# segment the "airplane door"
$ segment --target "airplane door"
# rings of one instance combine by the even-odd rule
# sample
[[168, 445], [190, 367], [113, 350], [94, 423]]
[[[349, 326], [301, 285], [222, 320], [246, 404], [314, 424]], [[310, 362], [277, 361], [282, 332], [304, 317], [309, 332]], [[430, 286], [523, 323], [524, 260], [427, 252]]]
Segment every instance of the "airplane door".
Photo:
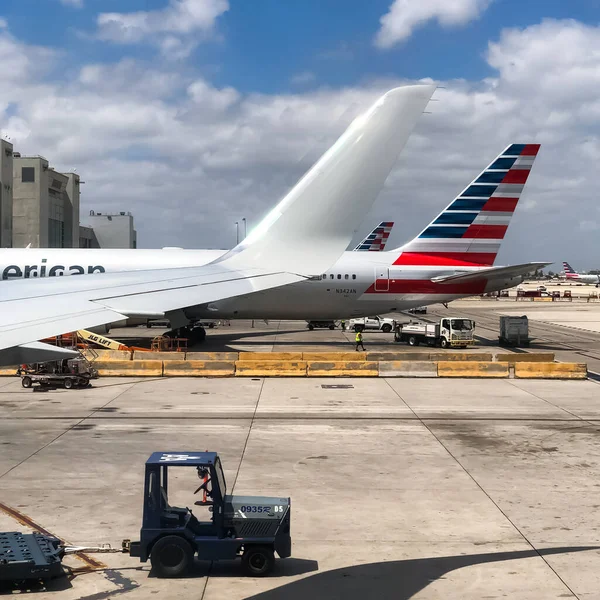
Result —
[[384, 292], [389, 291], [389, 268], [385, 267], [377, 267], [375, 270], [375, 291]]

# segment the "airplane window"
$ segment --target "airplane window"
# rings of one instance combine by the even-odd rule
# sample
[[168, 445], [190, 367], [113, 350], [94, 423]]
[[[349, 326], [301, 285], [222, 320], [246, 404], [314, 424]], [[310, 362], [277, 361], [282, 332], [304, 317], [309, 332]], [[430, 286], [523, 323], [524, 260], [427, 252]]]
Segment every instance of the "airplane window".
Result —
[[338, 280], [341, 279], [341, 274], [338, 274], [337, 277]]
[[323, 280], [327, 278], [327, 275], [325, 274], [323, 274], [322, 277]]
[[344, 279], [346, 279], [346, 281], [349, 277], [349, 275], [347, 274], [345, 274]]
[[330, 279], [334, 279], [334, 274], [330, 274]]
[[352, 276], [353, 281], [354, 280], [356, 279], [356, 275], [354, 273]]

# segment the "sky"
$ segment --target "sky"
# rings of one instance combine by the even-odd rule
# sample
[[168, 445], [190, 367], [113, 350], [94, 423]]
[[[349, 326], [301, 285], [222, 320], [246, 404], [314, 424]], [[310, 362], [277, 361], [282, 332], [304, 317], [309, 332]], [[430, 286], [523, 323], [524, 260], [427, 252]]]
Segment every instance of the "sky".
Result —
[[439, 86], [374, 206], [355, 235], [357, 241], [382, 219], [396, 222], [387, 248], [396, 247], [415, 236], [510, 143], [541, 143], [541, 149], [499, 255], [499, 264], [533, 261], [567, 261], [580, 270], [599, 267], [600, 206], [593, 182], [600, 155], [600, 0], [289, 0], [3, 0], [0, 4], [0, 134], [23, 154], [44, 155], [57, 170], [78, 172], [83, 181], [81, 215], [94, 211], [131, 211], [135, 217], [139, 247], [231, 248], [236, 240], [235, 222], [247, 218], [249, 231], [347, 127], [350, 121], [392, 86], [418, 82], [435, 82]]

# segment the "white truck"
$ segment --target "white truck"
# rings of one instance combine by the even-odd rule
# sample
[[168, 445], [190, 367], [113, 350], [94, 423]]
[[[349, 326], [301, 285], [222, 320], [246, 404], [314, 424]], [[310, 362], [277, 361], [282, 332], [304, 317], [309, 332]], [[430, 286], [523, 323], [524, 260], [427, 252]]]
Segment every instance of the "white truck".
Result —
[[530, 346], [530, 340], [528, 326], [528, 317], [524, 315], [522, 316], [500, 316], [500, 324], [499, 341], [500, 345], [523, 346]]
[[469, 319], [451, 317], [442, 319], [437, 323], [427, 323], [423, 322], [404, 324], [397, 324], [395, 331], [395, 341], [400, 342], [404, 342], [411, 346], [417, 346], [422, 343], [432, 346], [440, 345], [443, 348], [451, 347], [456, 348], [465, 348], [475, 344], [474, 336], [475, 322]]
[[386, 318], [378, 316], [374, 316], [372, 317], [357, 318], [349, 320], [349, 327], [355, 331], [374, 330], [378, 330], [389, 334], [393, 329], [395, 325], [395, 321], [390, 318]]

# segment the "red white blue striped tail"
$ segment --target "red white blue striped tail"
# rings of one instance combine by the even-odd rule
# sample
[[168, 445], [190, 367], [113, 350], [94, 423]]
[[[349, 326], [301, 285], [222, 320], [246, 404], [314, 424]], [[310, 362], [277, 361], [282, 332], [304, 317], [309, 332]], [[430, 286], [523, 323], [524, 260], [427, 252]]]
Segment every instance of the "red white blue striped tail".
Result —
[[378, 226], [355, 247], [353, 251], [383, 251], [384, 249], [394, 224], [393, 222], [381, 222]]
[[540, 147], [540, 144], [512, 144], [501, 154], [433, 221], [415, 239], [398, 249], [401, 253], [393, 264], [400, 265], [465, 266], [489, 266], [493, 264]]
[[563, 262], [563, 267], [565, 275], [567, 279], [575, 279], [579, 277], [579, 273], [576, 272], [567, 262]]

